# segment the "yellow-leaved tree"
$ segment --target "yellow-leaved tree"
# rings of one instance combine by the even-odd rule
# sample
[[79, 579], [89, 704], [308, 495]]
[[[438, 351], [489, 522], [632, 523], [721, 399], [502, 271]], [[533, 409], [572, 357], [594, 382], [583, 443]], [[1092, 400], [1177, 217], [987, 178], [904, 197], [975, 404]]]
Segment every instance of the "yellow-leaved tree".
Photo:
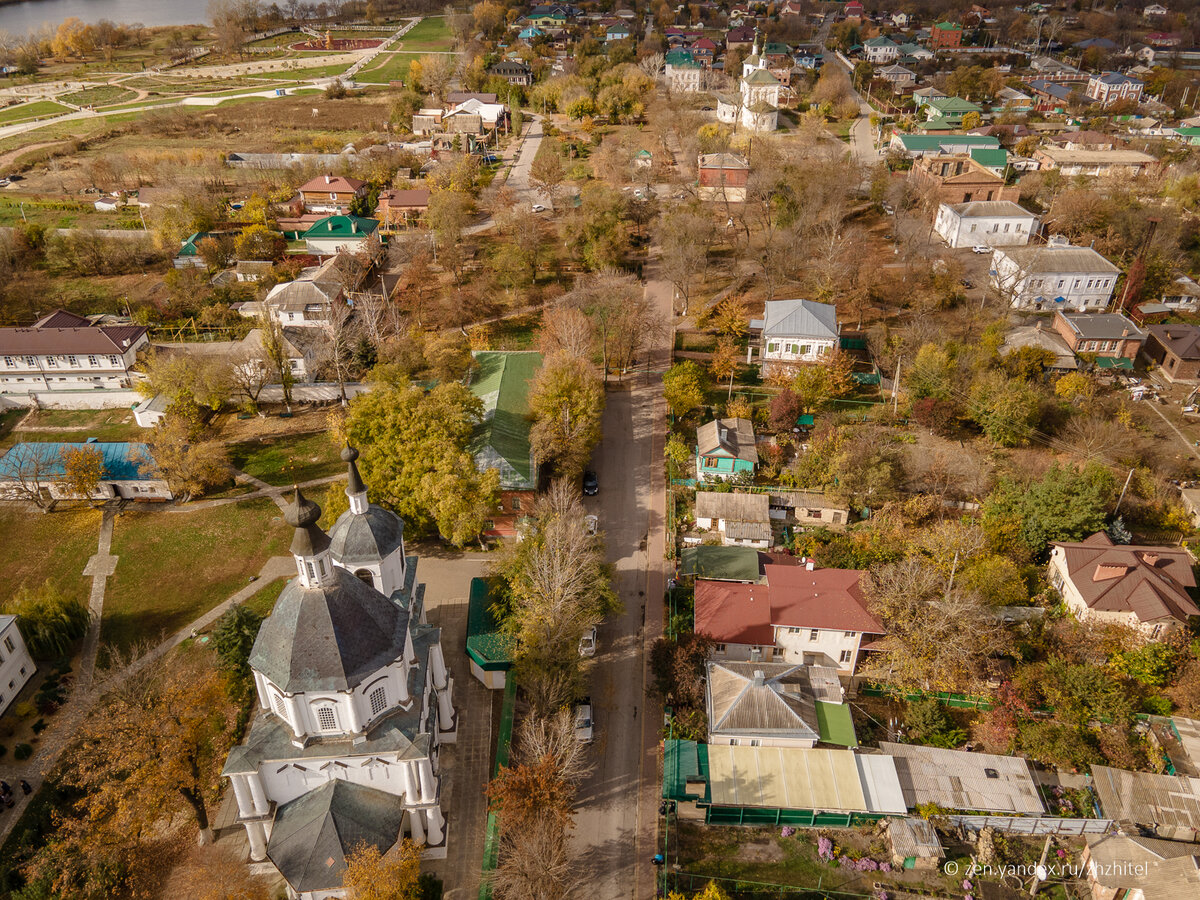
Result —
[[401, 844], [384, 854], [375, 846], [363, 843], [358, 845], [346, 859], [347, 868], [342, 880], [349, 900], [415, 900], [419, 895], [419, 853], [412, 841], [406, 838]]

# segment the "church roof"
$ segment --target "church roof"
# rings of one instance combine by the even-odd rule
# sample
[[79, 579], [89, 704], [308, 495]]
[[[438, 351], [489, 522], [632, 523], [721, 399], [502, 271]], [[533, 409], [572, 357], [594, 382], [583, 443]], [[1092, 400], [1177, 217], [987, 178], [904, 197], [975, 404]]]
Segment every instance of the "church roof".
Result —
[[766, 69], [760, 69], [756, 68], [746, 75], [743, 80], [746, 84], [753, 85], [779, 85], [780, 83], [778, 79]]
[[502, 487], [509, 489], [531, 489], [536, 487], [536, 474], [531, 447], [531, 420], [528, 400], [532, 382], [543, 361], [541, 353], [526, 351], [476, 351], [474, 357], [469, 389], [483, 402], [483, 417], [472, 438], [471, 451], [481, 469], [499, 468]]
[[374, 846], [384, 855], [396, 842], [405, 812], [403, 798], [337, 778], [279, 807], [276, 814], [267, 851], [268, 856], [295, 892], [304, 893], [342, 888], [347, 858], [359, 844]]
[[402, 655], [409, 615], [407, 611], [341, 567], [334, 567], [326, 583], [307, 588], [296, 578], [284, 588], [270, 616], [263, 622], [249, 659], [249, 665], [285, 692], [349, 690]]
[[329, 532], [333, 557], [342, 565], [351, 568], [358, 565], [378, 563], [402, 546], [404, 522], [397, 514], [372, 504], [363, 514], [356, 514], [348, 510], [341, 515]]

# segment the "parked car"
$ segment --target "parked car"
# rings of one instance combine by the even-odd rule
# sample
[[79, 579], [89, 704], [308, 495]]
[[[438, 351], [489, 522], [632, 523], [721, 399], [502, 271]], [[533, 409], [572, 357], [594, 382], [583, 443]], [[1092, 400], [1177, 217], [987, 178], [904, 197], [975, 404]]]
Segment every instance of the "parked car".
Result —
[[594, 496], [598, 494], [598, 480], [596, 472], [592, 470], [589, 470], [584, 473], [582, 484], [582, 490], [584, 495], [589, 496]]
[[991, 248], [985, 245], [976, 245], [971, 248], [973, 253], [978, 254], [987, 254], [992, 252]]
[[588, 514], [584, 518], [586, 532], [590, 535], [596, 535], [598, 531], [598, 516], [594, 514]]
[[590, 658], [594, 656], [596, 652], [597, 640], [597, 626], [591, 626], [582, 636], [579, 643], [579, 653], [581, 657]]
[[973, 283], [970, 279], [964, 278], [960, 280], [961, 287], [969, 289], [973, 287]]
[[575, 707], [575, 735], [577, 740], [584, 742], [592, 742], [594, 735], [593, 710], [589, 698], [585, 698], [583, 702]]
[[532, 206], [532, 210], [534, 213], [538, 213], [546, 211], [546, 206], [539, 204], [535, 204]]

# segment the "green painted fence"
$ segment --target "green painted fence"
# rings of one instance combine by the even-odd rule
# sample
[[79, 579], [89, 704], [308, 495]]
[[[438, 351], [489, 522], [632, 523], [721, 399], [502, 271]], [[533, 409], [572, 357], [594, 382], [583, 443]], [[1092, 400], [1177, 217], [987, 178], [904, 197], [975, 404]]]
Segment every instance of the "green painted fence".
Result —
[[[506, 680], [502, 704], [500, 723], [497, 740], [495, 762], [492, 774], [493, 778], [498, 774], [500, 767], [508, 765], [513, 726], [515, 706], [516, 683], [510, 672]], [[484, 850], [481, 873], [482, 877], [478, 896], [479, 900], [491, 900], [492, 894], [491, 874], [497, 866], [499, 857], [498, 818], [494, 813], [489, 812], [486, 825]]]

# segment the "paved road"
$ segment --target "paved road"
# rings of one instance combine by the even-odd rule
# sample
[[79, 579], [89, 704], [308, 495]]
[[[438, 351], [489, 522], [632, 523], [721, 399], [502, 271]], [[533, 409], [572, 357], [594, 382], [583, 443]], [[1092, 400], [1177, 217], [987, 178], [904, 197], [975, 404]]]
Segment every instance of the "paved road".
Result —
[[[616, 585], [625, 608], [622, 616], [602, 626], [591, 686], [596, 726], [592, 773], [581, 789], [574, 841], [590, 900], [642, 899], [654, 896], [654, 870], [650, 863], [656, 845], [658, 783], [657, 751], [662, 715], [661, 707], [646, 698], [648, 648], [662, 632], [663, 594], [665, 584], [662, 450], [665, 437], [665, 413], [659, 376], [636, 375], [626, 384], [608, 392], [602, 442], [594, 457], [601, 493], [587, 504], [598, 512], [616, 574]], [[670, 284], [652, 281], [646, 291], [664, 313], [670, 309]], [[660, 371], [666, 348], [658, 348], [650, 361], [652, 370]]]
[[530, 172], [533, 160], [537, 154], [543, 135], [542, 121], [540, 117], [534, 117], [519, 148], [510, 173], [506, 181], [506, 186], [512, 189], [520, 199], [532, 201], [532, 189], [530, 179]]

